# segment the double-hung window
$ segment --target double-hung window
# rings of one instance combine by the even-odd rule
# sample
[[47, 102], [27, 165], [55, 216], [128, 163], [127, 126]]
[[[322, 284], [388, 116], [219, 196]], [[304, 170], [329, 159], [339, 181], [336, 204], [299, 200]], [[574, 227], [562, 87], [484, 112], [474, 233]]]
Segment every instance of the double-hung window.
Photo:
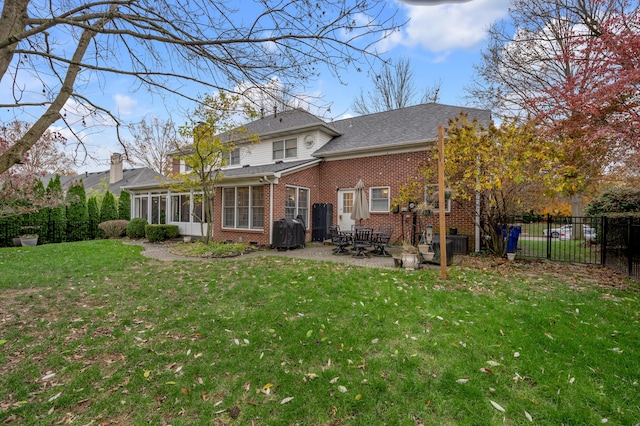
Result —
[[222, 222], [224, 228], [237, 229], [263, 229], [264, 217], [264, 186], [246, 186], [244, 187], [235, 187], [223, 188], [222, 213]]
[[230, 166], [235, 165], [239, 165], [240, 163], [240, 149], [241, 148], [237, 147], [227, 154], [227, 165]]
[[285, 213], [285, 218], [290, 219], [294, 219], [301, 215], [305, 222], [305, 226], [308, 226], [309, 222], [309, 189], [300, 187], [288, 186], [286, 188]]
[[390, 187], [370, 187], [370, 212], [389, 212], [390, 208]]
[[297, 158], [297, 138], [289, 139], [278, 141], [273, 142], [273, 147], [272, 156], [273, 160], [280, 160], [288, 158]]
[[[425, 189], [425, 199], [426, 203], [433, 206], [433, 212], [439, 212], [440, 207], [439, 204], [439, 192], [438, 185], [437, 184], [433, 185], [427, 185]], [[445, 189], [445, 213], [450, 213], [451, 209], [451, 197], [452, 191], [448, 189]]]

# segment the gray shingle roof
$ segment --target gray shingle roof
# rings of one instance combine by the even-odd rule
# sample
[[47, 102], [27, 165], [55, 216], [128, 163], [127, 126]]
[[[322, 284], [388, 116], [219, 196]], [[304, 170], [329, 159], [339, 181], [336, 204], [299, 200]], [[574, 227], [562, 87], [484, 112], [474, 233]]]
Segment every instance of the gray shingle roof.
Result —
[[316, 159], [306, 159], [308, 160], [303, 160], [288, 162], [284, 162], [272, 164], [261, 165], [230, 169], [224, 171], [224, 177], [229, 178], [248, 176], [268, 175], [281, 172], [311, 163], [320, 161]]
[[[139, 187], [152, 186], [157, 186], [161, 181], [165, 179], [163, 176], [148, 168], [136, 168], [134, 169], [123, 169], [123, 179], [113, 184], [109, 184], [109, 191], [117, 197], [120, 195], [122, 188], [133, 186]], [[61, 184], [65, 192], [72, 182], [76, 182], [81, 180], [87, 193], [91, 190], [102, 191], [105, 183], [109, 183], [110, 175], [110, 170], [87, 173], [74, 176], [60, 176]], [[54, 177], [49, 175], [41, 179], [46, 187], [48, 180]]]
[[393, 146], [399, 146], [419, 142], [437, 140], [437, 128], [441, 125], [448, 126], [448, 120], [456, 117], [462, 112], [467, 113], [471, 119], [477, 118], [482, 126], [488, 126], [491, 120], [491, 114], [489, 110], [429, 103], [378, 113], [361, 116], [336, 121], [331, 124], [341, 135], [334, 138], [313, 154], [318, 157], [329, 156], [334, 154]]
[[313, 127], [323, 127], [326, 132], [332, 134], [337, 134], [332, 126], [310, 113], [306, 111], [298, 109], [293, 109], [264, 116], [263, 118], [256, 120], [245, 125], [248, 134], [258, 134], [262, 137], [266, 135], [282, 133], [297, 129], [305, 129]]

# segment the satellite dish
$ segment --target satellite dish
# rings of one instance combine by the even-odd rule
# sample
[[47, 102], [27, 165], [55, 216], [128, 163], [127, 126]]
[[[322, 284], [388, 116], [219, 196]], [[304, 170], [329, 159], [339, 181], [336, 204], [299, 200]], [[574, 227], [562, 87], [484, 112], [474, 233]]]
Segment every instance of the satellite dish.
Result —
[[307, 148], [312, 148], [315, 142], [314, 137], [311, 135], [307, 135], [304, 139], [304, 146]]

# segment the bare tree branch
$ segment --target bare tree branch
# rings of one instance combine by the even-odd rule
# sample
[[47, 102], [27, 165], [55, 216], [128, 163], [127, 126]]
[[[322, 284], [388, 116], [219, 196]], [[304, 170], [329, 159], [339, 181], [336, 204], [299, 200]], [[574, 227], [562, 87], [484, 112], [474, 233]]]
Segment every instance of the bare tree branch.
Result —
[[414, 81], [414, 75], [409, 59], [405, 58], [401, 58], [396, 64], [386, 63], [381, 70], [372, 80], [374, 86], [373, 89], [365, 94], [362, 89], [359, 94], [354, 100], [352, 104], [352, 109], [358, 114], [367, 114], [386, 111], [414, 105], [420, 102], [436, 102], [439, 94], [441, 83], [436, 83], [430, 88], [426, 88], [422, 99], [416, 98], [416, 91]]
[[[251, 86], [259, 87], [275, 76], [294, 94], [294, 88], [301, 88], [327, 70], [336, 77], [351, 69], [360, 70], [363, 59], [378, 57], [371, 46], [398, 28], [394, 13], [385, 8], [385, 1], [327, 0], [316, 2], [293, 0], [258, 1], [249, 3], [223, 0], [192, 0], [185, 2], [138, 0], [89, 1], [73, 0], [47, 0], [44, 8], [38, 0], [13, 0], [4, 2], [0, 23], [0, 80], [4, 83], [11, 81], [13, 103], [3, 95], [0, 106], [15, 110], [14, 117], [25, 113], [39, 118], [22, 141], [0, 155], [0, 173], [8, 168], [28, 150], [47, 127], [57, 120], [66, 102], [71, 98], [93, 110], [109, 110], [105, 106], [98, 108], [96, 100], [89, 102], [89, 92], [95, 89], [96, 81], [104, 82], [111, 75], [126, 76], [138, 89], [144, 88], [154, 92], [181, 96], [191, 101], [197, 101], [196, 95], [183, 89], [186, 84], [196, 83], [209, 92]], [[21, 81], [35, 81], [42, 81], [44, 95], [51, 98], [40, 101]], [[69, 41], [78, 43], [74, 54], [68, 54]]]

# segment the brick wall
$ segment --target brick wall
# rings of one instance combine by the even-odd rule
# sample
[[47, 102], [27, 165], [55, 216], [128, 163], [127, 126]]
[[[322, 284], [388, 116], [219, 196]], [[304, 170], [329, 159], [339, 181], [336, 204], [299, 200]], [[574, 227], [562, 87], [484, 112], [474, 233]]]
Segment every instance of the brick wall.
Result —
[[[353, 188], [359, 179], [363, 180], [366, 192], [369, 197], [369, 187], [390, 186], [390, 196], [392, 200], [399, 195], [400, 187], [407, 182], [407, 177], [414, 177], [419, 167], [426, 157], [426, 151], [418, 152], [387, 155], [325, 162], [320, 165], [320, 179], [322, 183], [319, 196], [319, 202], [334, 204], [334, 211], [338, 202], [337, 190], [344, 188]], [[394, 232], [391, 242], [398, 243], [404, 238], [410, 240], [413, 224], [413, 214], [394, 214], [390, 212], [384, 213], [371, 213], [371, 217], [365, 224], [376, 229], [381, 226], [394, 226]], [[473, 250], [475, 238], [473, 217], [470, 213], [470, 206], [453, 200], [451, 206], [451, 212], [446, 214], [446, 228], [456, 227], [459, 235], [469, 235], [469, 250]], [[429, 224], [434, 225], [434, 229], [439, 229], [439, 222], [438, 215], [426, 218], [420, 218], [425, 226]], [[338, 219], [334, 217], [334, 225]], [[419, 202], [424, 200], [415, 200]]]
[[[419, 152], [375, 156], [355, 159], [328, 161], [311, 168], [294, 173], [280, 178], [278, 184], [273, 186], [274, 192], [273, 220], [279, 220], [285, 216], [285, 198], [287, 185], [310, 189], [310, 215], [307, 225], [307, 241], [311, 240], [312, 222], [312, 206], [316, 203], [330, 203], [334, 205], [334, 213], [333, 224], [337, 224], [338, 189], [353, 188], [359, 179], [363, 180], [368, 199], [370, 187], [389, 186], [391, 199], [398, 196], [401, 186], [407, 181], [407, 177], [415, 176], [419, 166], [424, 160], [426, 152]], [[270, 212], [270, 184], [264, 183], [264, 231], [223, 230], [221, 224], [221, 189], [217, 189], [214, 207], [214, 241], [227, 241], [225, 240], [252, 242], [267, 246], [270, 242], [271, 223]], [[369, 220], [363, 223], [375, 229], [383, 225], [394, 227], [392, 242], [399, 243], [404, 239], [411, 239], [413, 219], [412, 214], [394, 214], [390, 212], [373, 212]], [[451, 206], [451, 212], [446, 214], [446, 229], [457, 227], [458, 235], [469, 235], [469, 250], [474, 250], [474, 227], [473, 216], [469, 214], [471, 210], [453, 199]], [[439, 220], [437, 214], [427, 218], [419, 218], [423, 225], [432, 224], [436, 233], [439, 229]]]

